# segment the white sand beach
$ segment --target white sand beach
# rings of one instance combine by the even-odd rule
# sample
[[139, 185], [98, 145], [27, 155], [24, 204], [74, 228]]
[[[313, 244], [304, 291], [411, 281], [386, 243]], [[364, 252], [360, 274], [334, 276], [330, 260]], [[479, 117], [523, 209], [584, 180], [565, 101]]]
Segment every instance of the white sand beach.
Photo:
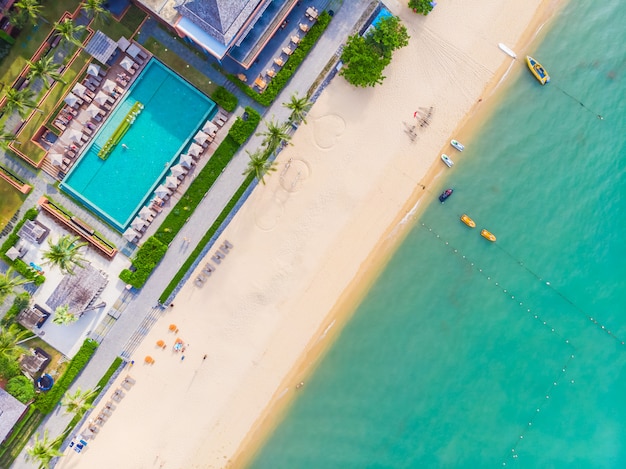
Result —
[[[128, 372], [136, 381], [96, 436], [80, 455], [69, 449], [57, 468], [165, 468], [172, 469], [240, 467], [272, 428], [285, 405], [297, 392], [296, 385], [305, 379], [316, 357], [328, 346], [403, 235], [420, 195], [422, 206], [438, 194], [432, 180], [447, 169], [438, 158], [442, 151], [463, 159], [448, 146], [449, 138], [469, 139], [471, 131], [464, 127], [470, 117], [476, 118], [513, 60], [497, 47], [502, 41], [521, 55], [540, 24], [555, 11], [558, 0], [462, 1], [441, 2], [427, 18], [411, 13], [402, 2], [387, 2], [390, 9], [401, 17], [411, 36], [410, 45], [395, 54], [383, 85], [368, 89], [356, 89], [337, 76], [315, 104], [305, 124], [295, 133], [292, 145], [279, 154], [279, 169], [258, 186], [212, 250], [227, 240], [234, 246], [201, 289], [190, 280], [175, 299], [175, 306], [164, 313], [134, 355], [135, 364]], [[415, 125], [414, 111], [433, 106], [431, 125], [417, 129], [414, 142], [405, 131], [405, 125]], [[183, 353], [171, 350], [178, 336], [187, 346]], [[513, 70], [518, 73], [526, 66], [518, 58]], [[143, 364], [146, 354], [156, 359], [153, 365]], [[158, 339], [166, 342], [166, 349], [156, 348]], [[179, 333], [169, 332], [169, 324], [177, 325]]]

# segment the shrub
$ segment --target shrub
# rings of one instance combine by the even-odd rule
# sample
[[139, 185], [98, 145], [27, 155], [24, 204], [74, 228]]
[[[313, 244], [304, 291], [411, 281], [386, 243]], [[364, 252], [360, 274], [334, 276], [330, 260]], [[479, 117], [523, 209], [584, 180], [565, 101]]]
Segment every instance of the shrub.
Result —
[[231, 93], [223, 87], [221, 86], [212, 94], [211, 99], [217, 104], [225, 110], [229, 112], [233, 112], [236, 108], [238, 103], [236, 96]]
[[260, 114], [251, 108], [246, 108], [247, 120], [243, 120], [242, 118], [238, 117], [231, 127], [229, 134], [232, 138], [239, 146], [243, 145], [256, 129], [261, 119]]
[[19, 312], [27, 307], [30, 301], [31, 297], [28, 292], [23, 292], [15, 296], [14, 300], [12, 305], [7, 312], [0, 322], [4, 326], [10, 324], [13, 320], [19, 313]]
[[35, 391], [33, 383], [30, 379], [23, 375], [13, 377], [9, 380], [6, 387], [6, 391], [14, 397], [21, 402], [25, 404], [32, 400], [35, 395]]
[[0, 355], [0, 377], [7, 381], [16, 376], [21, 375], [21, 370], [18, 362], [15, 358], [2, 355]]
[[52, 412], [72, 383], [75, 379], [82, 371], [86, 366], [98, 347], [98, 343], [91, 339], [86, 339], [80, 349], [71, 361], [63, 375], [56, 381], [51, 390], [45, 393], [41, 393], [37, 395], [34, 405], [38, 410], [45, 414]]
[[131, 285], [136, 288], [141, 288], [145, 283], [153, 270], [162, 259], [167, 251], [167, 245], [162, 242], [153, 236], [150, 236], [137, 252], [136, 257], [132, 260], [132, 264], [135, 269], [134, 271], [125, 269], [120, 273], [119, 278], [126, 283]]

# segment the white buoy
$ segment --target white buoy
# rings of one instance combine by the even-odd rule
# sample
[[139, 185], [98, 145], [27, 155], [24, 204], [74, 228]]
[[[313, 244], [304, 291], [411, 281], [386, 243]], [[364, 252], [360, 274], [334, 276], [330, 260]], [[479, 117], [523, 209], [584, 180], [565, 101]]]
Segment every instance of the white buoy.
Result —
[[506, 53], [506, 54], [515, 59], [517, 58], [517, 56], [515, 52], [503, 43], [499, 43], [498, 45], [500, 49]]

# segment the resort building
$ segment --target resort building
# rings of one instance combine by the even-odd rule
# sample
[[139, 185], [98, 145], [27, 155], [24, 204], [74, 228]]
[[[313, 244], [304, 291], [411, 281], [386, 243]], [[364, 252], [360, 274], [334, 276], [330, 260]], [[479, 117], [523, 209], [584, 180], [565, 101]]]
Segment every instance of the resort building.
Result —
[[299, 1], [295, 0], [135, 0], [135, 3], [175, 31], [181, 38], [196, 45], [208, 54], [221, 61], [227, 56], [246, 69], [250, 68], [265, 46], [278, 30], [286, 25], [286, 18]]

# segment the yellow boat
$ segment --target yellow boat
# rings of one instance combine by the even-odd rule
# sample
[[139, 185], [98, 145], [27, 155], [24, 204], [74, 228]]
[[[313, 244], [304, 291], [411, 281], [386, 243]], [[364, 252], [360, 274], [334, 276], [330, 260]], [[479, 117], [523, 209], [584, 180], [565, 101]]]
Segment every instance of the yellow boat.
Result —
[[476, 227], [476, 223], [468, 216], [469, 215], [463, 214], [460, 218], [461, 221], [471, 228], [475, 228]]
[[550, 76], [540, 63], [530, 56], [526, 56], [526, 62], [531, 72], [539, 82], [544, 85], [550, 81]]
[[487, 230], [486, 229], [482, 229], [481, 232], [481, 236], [482, 236], [486, 239], [492, 242], [495, 242], [496, 240], [496, 236]]

